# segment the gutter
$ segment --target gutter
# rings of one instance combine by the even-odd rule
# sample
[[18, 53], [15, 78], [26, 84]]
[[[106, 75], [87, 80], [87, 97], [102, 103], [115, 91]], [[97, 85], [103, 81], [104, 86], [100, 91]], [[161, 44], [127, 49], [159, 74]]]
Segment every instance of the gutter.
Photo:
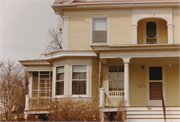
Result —
[[[50, 6], [55, 7], [73, 7], [87, 5], [107, 5], [111, 6], [111, 5], [115, 4], [117, 5], [115, 6], [120, 6], [116, 4], [124, 4], [127, 6], [129, 4], [138, 4], [142, 6], [144, 6], [145, 3], [146, 4], [159, 4], [163, 5], [161, 4], [168, 5], [173, 5], [180, 6], [177, 4], [180, 4], [180, 1], [165, 1], [167, 2], [161, 1], [156, 2], [152, 1], [149, 1], [145, 2], [101, 2], [87, 3], [77, 3], [63, 4], [54, 4]], [[142, 3], [143, 5], [141, 5]]]

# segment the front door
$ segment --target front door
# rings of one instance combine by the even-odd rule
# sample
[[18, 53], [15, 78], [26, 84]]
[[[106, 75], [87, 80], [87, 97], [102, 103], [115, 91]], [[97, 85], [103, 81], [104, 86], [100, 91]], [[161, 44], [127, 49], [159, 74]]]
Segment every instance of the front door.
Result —
[[147, 105], [150, 106], [162, 106], [162, 95], [164, 99], [165, 97], [165, 93], [164, 95], [165, 87], [163, 66], [148, 66], [148, 70], [147, 73], [148, 71], [147, 79], [148, 77], [147, 82]]

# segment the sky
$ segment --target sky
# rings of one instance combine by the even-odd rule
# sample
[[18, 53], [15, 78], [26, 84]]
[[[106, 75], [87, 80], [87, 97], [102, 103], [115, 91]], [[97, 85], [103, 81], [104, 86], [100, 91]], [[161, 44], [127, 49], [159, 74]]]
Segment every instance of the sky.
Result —
[[58, 16], [60, 15], [56, 15], [51, 7], [52, 3], [53, 5], [54, 0], [0, 0], [0, 61], [5, 61], [9, 59], [12, 60], [16, 61], [26, 59], [26, 60], [33, 59], [38, 59], [43, 58], [41, 54], [45, 51], [47, 43], [50, 39], [50, 37], [47, 33], [48, 29], [50, 29], [57, 26], [58, 20]]

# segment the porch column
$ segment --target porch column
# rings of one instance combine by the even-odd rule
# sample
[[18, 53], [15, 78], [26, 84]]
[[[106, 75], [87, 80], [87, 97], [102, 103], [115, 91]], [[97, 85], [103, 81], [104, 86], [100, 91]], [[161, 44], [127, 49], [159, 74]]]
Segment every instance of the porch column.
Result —
[[25, 95], [25, 110], [29, 110], [29, 99], [30, 95]]
[[173, 24], [167, 24], [168, 28], [168, 44], [173, 44]]
[[128, 61], [124, 60], [124, 99], [126, 103], [126, 106], [130, 106], [129, 101], [129, 63], [130, 63], [128, 59]]
[[137, 24], [133, 24], [132, 27], [132, 44], [137, 44]]
[[100, 90], [100, 107], [103, 107], [104, 106], [104, 102], [105, 96], [104, 98], [105, 94], [105, 91], [104, 93], [105, 89], [103, 88], [98, 89]]

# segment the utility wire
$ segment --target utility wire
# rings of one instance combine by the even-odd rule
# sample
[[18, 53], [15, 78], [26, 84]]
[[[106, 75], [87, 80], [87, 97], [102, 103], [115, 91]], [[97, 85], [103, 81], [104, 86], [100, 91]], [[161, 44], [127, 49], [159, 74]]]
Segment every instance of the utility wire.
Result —
[[[6, 46], [16, 48], [26, 49], [27, 51], [27, 49], [32, 50], [40, 51], [43, 52], [44, 50], [45, 49], [34, 48], [22, 46], [15, 45], [4, 43], [2, 43], [2, 46]], [[0, 44], [0, 46], [1, 46], [1, 45]]]
[[14, 49], [6, 47], [1, 47], [4, 49], [8, 50], [12, 50], [22, 52], [24, 52], [36, 54], [41, 54], [43, 52], [39, 53], [36, 51], [31, 51], [18, 49]]

